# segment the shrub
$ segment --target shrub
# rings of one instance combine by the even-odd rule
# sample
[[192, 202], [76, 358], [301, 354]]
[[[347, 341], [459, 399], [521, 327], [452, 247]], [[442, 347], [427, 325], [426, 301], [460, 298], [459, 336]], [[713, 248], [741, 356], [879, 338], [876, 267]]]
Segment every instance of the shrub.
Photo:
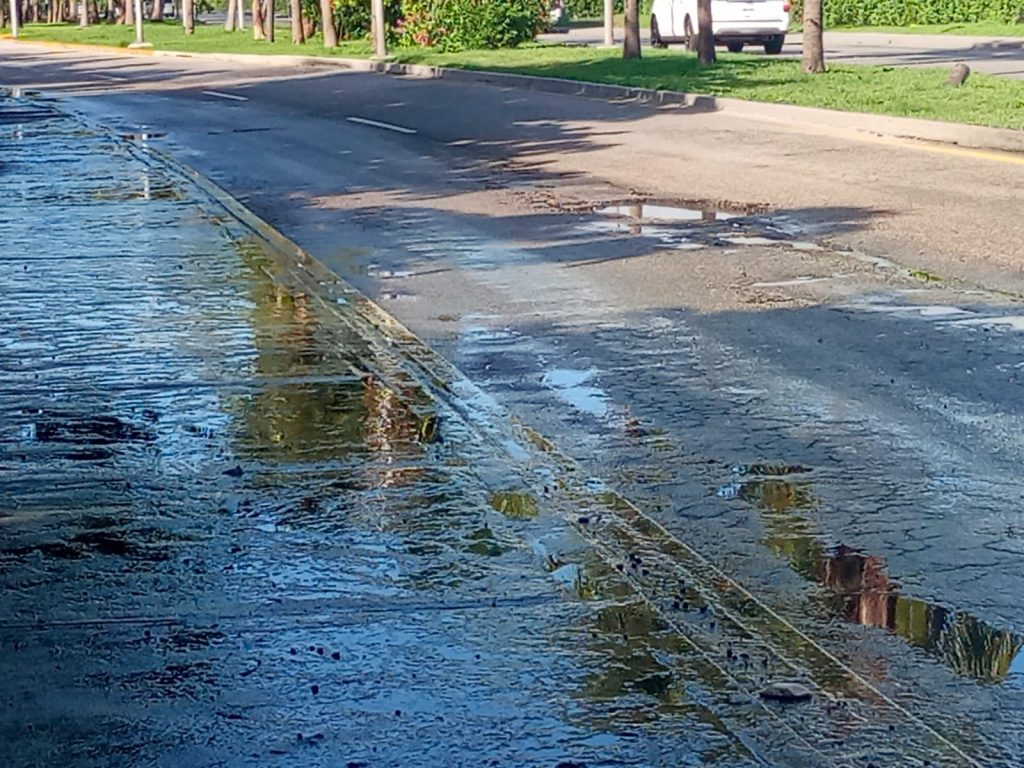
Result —
[[[565, 0], [570, 15], [572, 19], [589, 18], [602, 18], [604, 11], [604, 0]], [[654, 0], [640, 0], [640, 12], [642, 18], [649, 15]], [[624, 13], [624, 0], [614, 0], [615, 13]]]
[[[824, 4], [824, 27], [847, 26], [904, 26], [914, 24], [951, 24], [984, 21], [1011, 23], [1019, 21], [1024, 7], [1024, 0], [827, 0]], [[794, 0], [792, 12], [793, 23], [799, 23], [802, 17], [802, 0]]]
[[[571, 17], [575, 19], [584, 18], [602, 18], [604, 11], [604, 0], [566, 0], [566, 6]], [[615, 0], [614, 4], [616, 13], [623, 13], [623, 0]]]
[[542, 0], [402, 0], [400, 19], [396, 26], [396, 34], [400, 43], [408, 45], [432, 46], [445, 51], [469, 49], [512, 47], [531, 39], [544, 26], [547, 4]]
[[[339, 31], [339, 38], [348, 40], [368, 37], [371, 29], [371, 8], [369, 0], [333, 0], [334, 18]], [[399, 0], [385, 0], [385, 13], [389, 19], [397, 18], [399, 13]]]

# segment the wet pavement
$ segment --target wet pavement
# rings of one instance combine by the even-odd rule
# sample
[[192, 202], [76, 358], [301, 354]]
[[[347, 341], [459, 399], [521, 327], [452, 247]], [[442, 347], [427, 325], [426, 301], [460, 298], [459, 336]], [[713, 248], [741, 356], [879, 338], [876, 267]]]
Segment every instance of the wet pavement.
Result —
[[524, 488], [528, 451], [489, 444], [417, 382], [417, 368], [393, 351], [357, 308], [361, 300], [343, 285], [269, 244], [183, 176], [147, 155], [146, 148], [72, 120], [43, 98], [0, 99], [5, 246], [2, 269], [4, 325], [0, 374], [0, 643], [4, 686], [0, 723], [0, 761], [4, 766], [281, 765], [599, 765], [698, 764], [711, 754], [719, 765], [755, 765], [751, 751], [701, 702], [701, 683], [672, 670], [680, 643], [619, 573], [603, 563], [563, 517]]
[[[2, 761], [11, 766], [170, 765], [856, 765], [877, 734], [900, 729], [909, 755], [951, 754], [948, 745], [823, 658], [809, 671], [784, 647], [748, 628], [760, 608], [748, 605], [742, 620], [710, 590], [715, 577], [625, 501], [576, 469], [528, 431], [514, 432], [499, 408], [331, 274], [301, 254], [283, 250], [145, 147], [70, 118], [53, 102], [29, 95], [0, 102], [6, 223], [3, 268], [2, 507]], [[817, 702], [790, 705], [761, 701], [764, 685], [794, 678], [815, 686]]]
[[[435, 184], [439, 159], [351, 167], [341, 179], [310, 169], [289, 204], [260, 185], [286, 176], [284, 159], [244, 171], [216, 152], [247, 106], [205, 111], [200, 135], [183, 112], [168, 116], [158, 145], [215, 170], [335, 270], [274, 246], [196, 183], [137, 148], [58, 116], [24, 119], [36, 100], [6, 102], [4, 205], [35, 217], [15, 217], [6, 276], [3, 402], [4, 560], [4, 674], [18, 683], [4, 701], [4, 759], [15, 764], [332, 764], [1004, 766], [1021, 760], [1019, 525], [1019, 305], [1012, 296], [973, 291], [857, 253], [832, 250], [808, 222], [767, 208], [613, 195], [565, 206], [551, 180], [470, 165], [454, 189]], [[494, 188], [535, 208], [508, 218], [446, 209], [444, 196]], [[354, 293], [337, 276], [349, 278], [405, 320], [460, 371]], [[133, 96], [92, 104], [93, 111], [145, 115], [166, 104]], [[780, 680], [808, 687], [811, 703], [765, 702], [760, 694]], [[342, 146], [385, 157], [400, 139], [359, 136]], [[58, 179], [38, 160], [41, 145], [67, 172]], [[138, 138], [151, 119], [117, 124]], [[231, 146], [259, 149], [245, 134]], [[71, 248], [84, 268], [66, 269]]]

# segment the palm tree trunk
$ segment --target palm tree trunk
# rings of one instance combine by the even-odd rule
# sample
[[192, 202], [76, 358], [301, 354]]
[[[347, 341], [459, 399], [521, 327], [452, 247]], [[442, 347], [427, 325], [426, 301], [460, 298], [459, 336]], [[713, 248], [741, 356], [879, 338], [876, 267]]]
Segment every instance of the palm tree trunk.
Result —
[[697, 8], [698, 14], [697, 51], [699, 64], [707, 66], [715, 63], [716, 59], [711, 4], [711, 0], [698, 0]]
[[335, 48], [338, 44], [338, 31], [334, 21], [332, 0], [320, 0], [324, 45], [328, 48]]
[[623, 59], [641, 59], [641, 50], [639, 16], [638, 0], [626, 0], [625, 5], [625, 31], [623, 51]]
[[236, 27], [237, 17], [237, 4], [240, 0], [228, 0], [226, 16], [224, 27], [225, 31], [234, 31]]
[[808, 74], [824, 72], [826, 68], [824, 59], [823, 36], [822, 0], [805, 0], [803, 15], [803, 43], [802, 66], [803, 71]]
[[262, 0], [252, 0], [252, 18], [253, 40], [264, 40], [266, 36], [263, 23], [262, 8]]
[[292, 43], [297, 45], [304, 44], [305, 40], [302, 16], [301, 0], [290, 0], [290, 7], [291, 35]]

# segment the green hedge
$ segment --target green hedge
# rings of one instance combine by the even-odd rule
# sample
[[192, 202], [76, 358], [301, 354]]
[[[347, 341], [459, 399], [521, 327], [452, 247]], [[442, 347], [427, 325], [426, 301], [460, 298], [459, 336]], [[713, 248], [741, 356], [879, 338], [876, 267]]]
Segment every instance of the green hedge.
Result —
[[[489, 48], [511, 47], [531, 39], [546, 23], [546, 0], [385, 0], [390, 42], [402, 45], [431, 46], [443, 51]], [[370, 30], [370, 0], [333, 0], [336, 20], [343, 40], [367, 37]]]
[[[599, 18], [603, 17], [604, 9], [604, 0], [566, 0], [566, 6], [571, 19], [592, 18]], [[615, 9], [617, 13], [623, 12], [623, 0], [615, 0]]]
[[[904, 26], [914, 24], [949, 24], [984, 21], [1007, 23], [1017, 22], [1024, 11], [1024, 0], [824, 0], [824, 20], [826, 28], [841, 26]], [[799, 23], [802, 18], [802, 0], [794, 0], [792, 15], [794, 23]]]
[[547, 3], [542, 0], [403, 0], [401, 4], [401, 16], [396, 25], [396, 34], [400, 44], [430, 46], [443, 51], [511, 47], [532, 39], [546, 23]]
[[[341, 39], [346, 40], [366, 38], [369, 34], [371, 26], [371, 12], [369, 0], [333, 0], [334, 15]], [[385, 5], [386, 18], [395, 19], [400, 17], [401, 0], [386, 0]]]
[[[393, 43], [437, 48], [443, 51], [512, 47], [529, 40], [548, 26], [550, 0], [386, 0], [386, 14], [389, 21], [389, 37]], [[342, 39], [354, 39], [368, 36], [370, 27], [370, 0], [333, 0], [335, 15]], [[569, 18], [600, 18], [603, 14], [603, 0], [566, 0]], [[649, 14], [653, 0], [640, 0], [642, 25]], [[616, 11], [621, 13], [623, 0], [616, 0]]]
[[[604, 9], [604, 0], [566, 0], [566, 6], [571, 19], [578, 19], [585, 18], [590, 19], [603, 17]], [[654, 0], [640, 0], [641, 16], [644, 17], [649, 14]], [[624, 13], [624, 5], [623, 0], [614, 0], [615, 13]]]

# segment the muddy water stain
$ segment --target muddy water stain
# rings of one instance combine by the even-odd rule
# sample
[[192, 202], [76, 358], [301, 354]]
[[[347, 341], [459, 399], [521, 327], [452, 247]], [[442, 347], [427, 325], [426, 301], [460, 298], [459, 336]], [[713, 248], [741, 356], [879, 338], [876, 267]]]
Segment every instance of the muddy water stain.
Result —
[[143, 426], [134, 424], [119, 417], [102, 414], [81, 414], [70, 411], [47, 409], [37, 409], [23, 412], [30, 420], [23, 434], [28, 439], [51, 443], [66, 443], [86, 445], [110, 445], [126, 442], [151, 442], [155, 437], [152, 431]]
[[520, 491], [502, 491], [491, 494], [489, 502], [494, 509], [507, 517], [521, 519], [529, 519], [536, 518], [539, 514], [539, 505], [537, 500], [531, 493]]
[[465, 551], [487, 557], [497, 557], [502, 555], [504, 551], [502, 547], [498, 544], [497, 540], [493, 532], [490, 528], [484, 527], [473, 532], [466, 537]]
[[15, 417], [22, 422], [19, 427], [19, 443], [26, 452], [38, 458], [46, 457], [78, 462], [108, 462], [127, 449], [145, 445], [155, 440], [155, 433], [146, 425], [134, 423], [123, 418], [102, 413], [77, 413], [73, 411], [46, 408], [24, 410]]

